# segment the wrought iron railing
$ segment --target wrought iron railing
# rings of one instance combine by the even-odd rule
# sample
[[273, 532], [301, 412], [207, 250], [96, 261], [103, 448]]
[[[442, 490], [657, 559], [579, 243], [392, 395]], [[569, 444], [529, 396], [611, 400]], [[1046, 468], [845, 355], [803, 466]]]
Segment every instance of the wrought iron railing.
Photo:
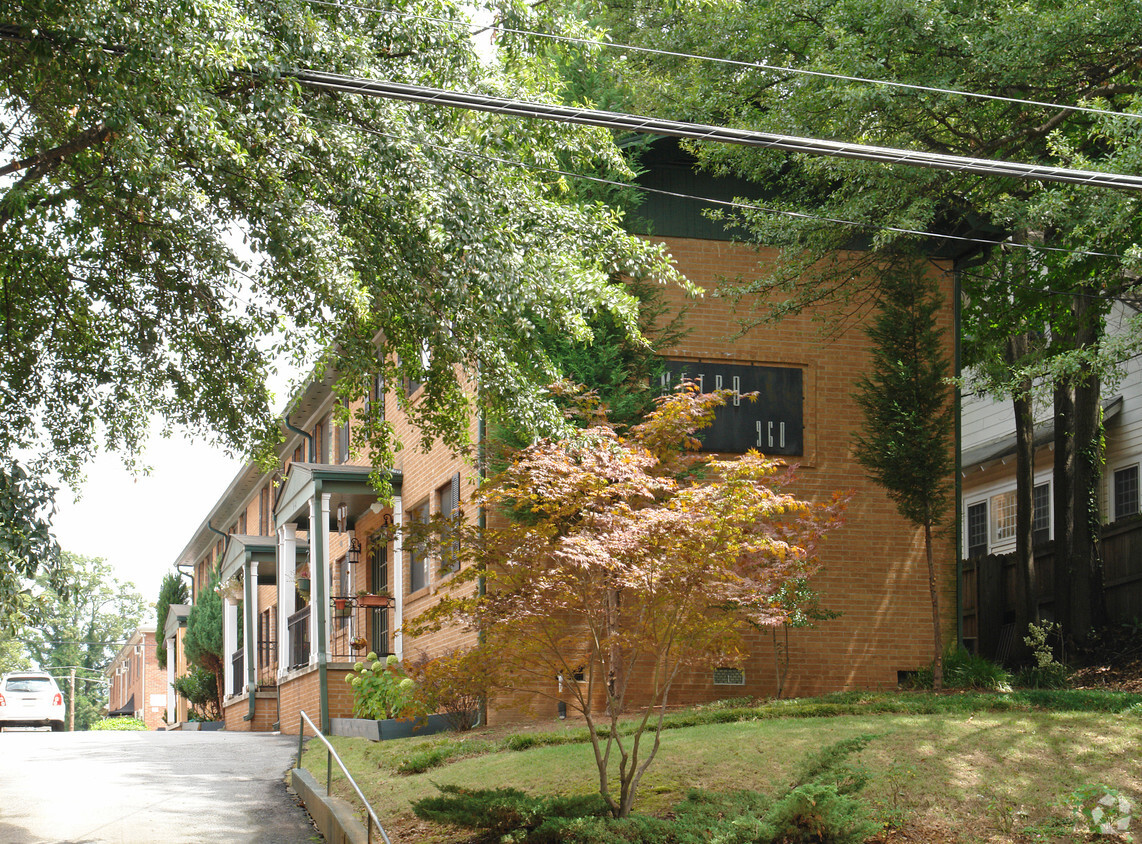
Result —
[[244, 648], [239, 648], [233, 654], [231, 660], [231, 684], [232, 694], [239, 695], [245, 692], [246, 688], [246, 684], [244, 671], [245, 667], [244, 652]]
[[383, 656], [389, 654], [389, 614], [393, 599], [376, 596], [335, 596], [331, 599], [330, 658], [339, 661], [360, 659], [368, 653], [373, 652]]
[[308, 665], [310, 658], [310, 636], [309, 631], [310, 605], [307, 605], [300, 610], [289, 616], [287, 623], [289, 639], [289, 667], [293, 668]]

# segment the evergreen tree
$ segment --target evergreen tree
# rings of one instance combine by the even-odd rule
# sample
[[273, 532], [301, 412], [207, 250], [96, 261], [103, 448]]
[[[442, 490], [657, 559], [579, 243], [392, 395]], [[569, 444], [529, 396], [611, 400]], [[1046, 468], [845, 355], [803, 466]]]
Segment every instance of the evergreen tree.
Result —
[[222, 711], [221, 693], [224, 688], [223, 679], [224, 664], [223, 621], [222, 600], [217, 590], [219, 578], [217, 570], [199, 593], [197, 599], [188, 616], [184, 639], [184, 650], [189, 665], [214, 676], [217, 695], [218, 712]]
[[156, 602], [156, 629], [155, 633], [157, 662], [160, 668], [166, 668], [167, 658], [165, 643], [165, 625], [170, 605], [189, 603], [189, 591], [185, 580], [176, 572], [170, 572], [165, 575], [160, 587], [159, 597]]
[[874, 346], [872, 371], [858, 382], [856, 398], [865, 416], [864, 430], [855, 440], [855, 456], [877, 482], [885, 488], [901, 514], [924, 531], [933, 627], [934, 688], [941, 689], [943, 649], [933, 551], [933, 532], [947, 514], [952, 492], [954, 406], [948, 381], [948, 365], [943, 349], [943, 331], [934, 324], [942, 303], [934, 282], [920, 261], [897, 262], [896, 270], [882, 275], [880, 310], [866, 331]]

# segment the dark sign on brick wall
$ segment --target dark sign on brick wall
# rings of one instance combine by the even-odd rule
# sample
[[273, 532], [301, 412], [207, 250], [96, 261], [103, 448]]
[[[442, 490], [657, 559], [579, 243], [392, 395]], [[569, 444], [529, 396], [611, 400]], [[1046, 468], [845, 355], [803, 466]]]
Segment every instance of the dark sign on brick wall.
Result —
[[[661, 384], [664, 390], [673, 389], [684, 377], [698, 382], [702, 391], [722, 389], [732, 390], [736, 394], [717, 410], [714, 424], [697, 433], [705, 451], [743, 453], [752, 448], [769, 455], [803, 455], [803, 379], [801, 368], [676, 361], [667, 361]], [[759, 393], [755, 401], [737, 397], [753, 392]]]

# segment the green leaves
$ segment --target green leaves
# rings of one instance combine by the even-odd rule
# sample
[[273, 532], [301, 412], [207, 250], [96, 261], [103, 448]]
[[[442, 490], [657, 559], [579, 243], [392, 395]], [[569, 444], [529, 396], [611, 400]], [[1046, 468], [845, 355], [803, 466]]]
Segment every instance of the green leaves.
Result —
[[[288, 76], [302, 68], [468, 89], [539, 95], [556, 84], [533, 68], [515, 80], [476, 62], [461, 9], [444, 0], [372, 10], [288, 1], [211, 0], [207, 3], [17, 1], [9, 13], [13, 36], [0, 44], [0, 162], [40, 161], [13, 171], [0, 196], [0, 457], [28, 448], [70, 483], [99, 446], [122, 450], [130, 460], [144, 445], [150, 419], [158, 416], [239, 451], [272, 449], [279, 437], [265, 378], [273, 361], [285, 357], [313, 366], [319, 356], [351, 379], [374, 371], [425, 383], [423, 398], [403, 404], [429, 442], [439, 439], [458, 449], [467, 444], [471, 384], [480, 383], [480, 400], [549, 429], [559, 415], [541, 390], [554, 373], [533, 347], [538, 322], [580, 334], [586, 315], [606, 312], [625, 333], [638, 339], [637, 312], [632, 298], [609, 280], [616, 274], [678, 278], [661, 249], [625, 234], [618, 214], [576, 198], [529, 165], [622, 163], [605, 133], [565, 126], [533, 126], [496, 117], [306, 90]], [[377, 462], [386, 463], [394, 446], [388, 427], [379, 425], [372, 443]]]

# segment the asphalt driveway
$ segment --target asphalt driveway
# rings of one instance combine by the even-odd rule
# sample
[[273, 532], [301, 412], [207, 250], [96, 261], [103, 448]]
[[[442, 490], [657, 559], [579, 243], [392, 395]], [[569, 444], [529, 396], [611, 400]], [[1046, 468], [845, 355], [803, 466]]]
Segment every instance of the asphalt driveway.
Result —
[[236, 732], [109, 732], [53, 733], [0, 733], [0, 843], [19, 844], [38, 842], [141, 844], [153, 842], [255, 842], [271, 844], [310, 844], [323, 840], [286, 788], [284, 776], [297, 749], [296, 737]]

